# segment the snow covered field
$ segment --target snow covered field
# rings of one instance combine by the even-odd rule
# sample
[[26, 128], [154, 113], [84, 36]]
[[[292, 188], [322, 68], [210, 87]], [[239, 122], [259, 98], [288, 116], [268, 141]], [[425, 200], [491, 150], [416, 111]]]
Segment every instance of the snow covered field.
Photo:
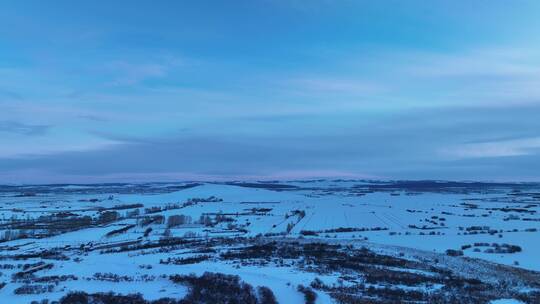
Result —
[[257, 287], [268, 287], [279, 303], [325, 303], [392, 303], [400, 300], [412, 302], [471, 303], [540, 302], [540, 231], [540, 185], [433, 182], [391, 182], [327, 180], [293, 182], [130, 184], [26, 186], [0, 186], [0, 303], [28, 303], [45, 299], [69, 303], [64, 296], [78, 290], [90, 294], [109, 292], [124, 295], [139, 293], [148, 301], [168, 298], [196, 304], [194, 291], [203, 279], [216, 280], [204, 273], [233, 275], [217, 279], [231, 283], [237, 275], [242, 283], [250, 284], [253, 303], [272, 303]]

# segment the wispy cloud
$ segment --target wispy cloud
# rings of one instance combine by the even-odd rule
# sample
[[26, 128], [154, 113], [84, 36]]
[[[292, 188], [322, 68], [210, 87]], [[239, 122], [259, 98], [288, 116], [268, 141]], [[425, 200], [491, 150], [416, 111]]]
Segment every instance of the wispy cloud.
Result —
[[466, 51], [451, 53], [414, 53], [411, 55], [419, 57], [414, 60], [410, 70], [414, 74], [421, 76], [436, 77], [470, 77], [503, 78], [527, 78], [532, 77], [536, 78], [540, 77], [540, 55], [536, 52], [532, 52], [528, 49], [512, 48], [489, 48], [485, 47]]
[[90, 114], [82, 114], [77, 116], [78, 117], [87, 120], [97, 122], [107, 122], [110, 120], [106, 118], [101, 116]]
[[[447, 53], [411, 53], [405, 61], [410, 63], [403, 66], [397, 74], [402, 74], [404, 78], [411, 80], [405, 83], [413, 87], [422, 88], [425, 92], [429, 92], [433, 100], [444, 100], [457, 104], [470, 105], [497, 106], [511, 104], [540, 104], [540, 54], [524, 48], [490, 48], [484, 47], [466, 51]], [[435, 95], [434, 91], [440, 93]]]
[[[19, 94], [13, 91], [0, 89], [0, 99], [7, 100], [18, 101], [23, 99], [23, 97]], [[0, 73], [1, 74], [2, 74], [1, 70]]]
[[185, 64], [185, 61], [177, 58], [167, 58], [167, 59], [154, 62], [137, 62], [121, 60], [108, 63], [104, 65], [103, 69], [112, 74], [113, 79], [109, 84], [113, 86], [126, 86], [138, 84], [150, 79], [161, 78], [167, 76], [170, 71]]
[[344, 94], [353, 96], [366, 95], [378, 93], [384, 90], [384, 86], [382, 84], [360, 79], [350, 78], [315, 77], [304, 77], [291, 79], [287, 83], [292, 89], [299, 92], [316, 93]]
[[402, 177], [449, 177], [482, 178], [498, 171], [516, 177], [540, 174], [540, 44], [532, 38], [538, 26], [537, 4], [519, 7], [491, 3], [471, 6], [467, 3], [423, 5], [423, 0], [396, 6], [393, 1], [312, 1], [276, 1], [234, 4], [210, 10], [204, 5], [133, 5], [131, 14], [114, 14], [125, 11], [125, 5], [111, 3], [106, 11], [95, 5], [96, 14], [72, 6], [58, 5], [66, 14], [58, 15], [55, 10], [28, 10], [22, 7], [2, 12], [18, 31], [5, 32], [0, 65], [0, 168], [18, 170], [40, 169], [57, 174], [96, 178], [149, 174], [149, 178], [181, 172], [189, 176], [297, 176], [361, 174]]
[[123, 143], [121, 142], [107, 139], [95, 138], [90, 138], [86, 135], [84, 140], [73, 140], [66, 142], [56, 138], [48, 138], [41, 141], [33, 141], [19, 140], [17, 145], [5, 145], [0, 151], [0, 159], [24, 159], [48, 156], [58, 156], [64, 153], [77, 152], [85, 152], [100, 151], [112, 148]]
[[475, 158], [509, 157], [516, 156], [520, 156], [536, 154], [540, 148], [540, 137], [536, 137], [530, 138], [508, 140], [473, 143], [468, 143], [441, 150], [442, 154], [449, 157], [458, 159]]
[[46, 125], [36, 125], [26, 124], [18, 122], [12, 121], [0, 121], [0, 132], [14, 133], [16, 134], [30, 136], [36, 136], [45, 135], [52, 126]]

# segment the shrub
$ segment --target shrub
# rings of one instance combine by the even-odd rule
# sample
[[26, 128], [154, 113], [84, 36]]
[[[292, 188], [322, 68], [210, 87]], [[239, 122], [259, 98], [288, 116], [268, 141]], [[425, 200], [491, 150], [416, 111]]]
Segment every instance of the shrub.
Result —
[[65, 296], [60, 299], [60, 303], [63, 304], [87, 304], [88, 302], [88, 294], [84, 292], [70, 292]]
[[458, 250], [449, 249], [445, 251], [448, 256], [463, 256], [464, 254], [462, 250]]
[[278, 303], [272, 291], [267, 287], [263, 286], [259, 286], [257, 289], [258, 296], [260, 304], [276, 304]]
[[315, 304], [316, 298], [317, 300], [317, 295], [311, 288], [303, 286], [304, 285], [298, 285], [297, 290], [302, 293], [304, 294], [304, 296], [305, 304]]
[[309, 230], [301, 230], [300, 233], [301, 235], [308, 236], [317, 236], [318, 234], [317, 232]]

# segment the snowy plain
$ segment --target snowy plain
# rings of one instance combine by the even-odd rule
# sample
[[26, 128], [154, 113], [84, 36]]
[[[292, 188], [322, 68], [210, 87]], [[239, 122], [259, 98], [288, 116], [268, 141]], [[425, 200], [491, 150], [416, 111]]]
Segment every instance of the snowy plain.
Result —
[[[29, 303], [43, 300], [58, 301], [71, 291], [94, 293], [112, 291], [119, 294], [141, 293], [144, 299], [151, 301], [166, 297], [180, 299], [188, 295], [193, 286], [173, 283], [169, 277], [179, 274], [200, 276], [207, 272], [237, 275], [244, 282], [254, 287], [265, 286], [271, 289], [278, 303], [305, 303], [305, 296], [297, 286], [317, 286], [313, 280], [321, 280], [326, 287], [310, 288], [316, 295], [316, 303], [350, 303], [342, 299], [344, 287], [362, 282], [364, 288], [391, 288], [427, 292], [441, 287], [445, 283], [409, 284], [383, 281], [373, 283], [340, 268], [329, 271], [318, 271], [306, 265], [306, 256], [296, 260], [284, 258], [277, 261], [274, 256], [259, 260], [225, 259], [228, 253], [240, 247], [262, 242], [300, 242], [298, 246], [312, 242], [366, 248], [377, 254], [415, 261], [434, 259], [431, 266], [452, 268], [441, 264], [441, 260], [447, 259], [465, 269], [478, 261], [484, 261], [489, 269], [503, 267], [501, 278], [493, 277], [493, 284], [498, 284], [506, 273], [513, 273], [520, 282], [505, 294], [513, 297], [488, 296], [478, 299], [479, 303], [534, 303], [538, 286], [533, 283], [540, 268], [540, 186], [535, 184], [497, 184], [434, 182], [391, 182], [334, 180], [264, 182], [83, 185], [25, 186], [1, 186], [0, 199], [0, 303]], [[371, 290], [369, 297], [374, 303], [383, 299]], [[199, 250], [203, 241], [211, 253]], [[399, 271], [424, 272], [419, 268]]]

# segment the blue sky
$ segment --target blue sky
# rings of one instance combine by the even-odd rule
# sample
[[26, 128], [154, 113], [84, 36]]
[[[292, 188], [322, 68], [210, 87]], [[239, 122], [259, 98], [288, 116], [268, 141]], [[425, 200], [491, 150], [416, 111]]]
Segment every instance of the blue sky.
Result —
[[0, 183], [28, 183], [253, 179], [336, 177], [396, 179], [540, 180], [540, 1], [316, 1], [0, 1]]

